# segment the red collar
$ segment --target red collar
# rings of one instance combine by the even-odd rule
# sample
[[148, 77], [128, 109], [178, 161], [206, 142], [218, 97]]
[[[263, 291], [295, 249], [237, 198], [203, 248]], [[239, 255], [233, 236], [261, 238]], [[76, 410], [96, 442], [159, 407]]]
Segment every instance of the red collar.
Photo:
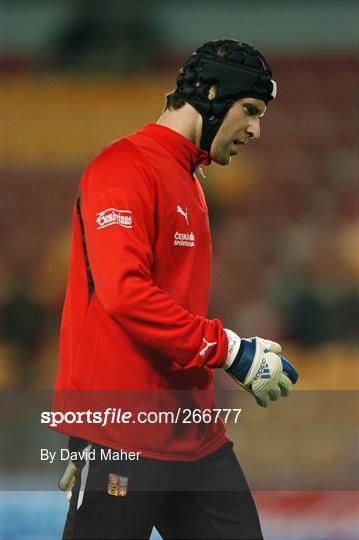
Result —
[[179, 133], [167, 127], [154, 123], [150, 123], [145, 125], [141, 133], [152, 138], [162, 146], [187, 170], [193, 173], [199, 164], [209, 165], [211, 162], [208, 152], [201, 149]]

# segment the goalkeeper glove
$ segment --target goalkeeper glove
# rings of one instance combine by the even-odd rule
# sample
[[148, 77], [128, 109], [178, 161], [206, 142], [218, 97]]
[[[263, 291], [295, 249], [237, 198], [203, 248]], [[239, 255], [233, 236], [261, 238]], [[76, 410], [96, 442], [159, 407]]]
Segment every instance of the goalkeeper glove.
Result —
[[60, 490], [66, 493], [66, 497], [69, 502], [72, 495], [72, 490], [75, 480], [76, 465], [73, 461], [69, 460], [69, 462], [62, 476], [59, 481], [58, 485]]
[[277, 400], [280, 396], [284, 397], [288, 396], [293, 384], [297, 382], [298, 374], [290, 362], [280, 355], [281, 347], [278, 343], [257, 337], [248, 339], [242, 339], [236, 334], [230, 330], [225, 329], [228, 340], [228, 354], [227, 359], [223, 367], [234, 379], [239, 384], [252, 394], [260, 406], [267, 407], [271, 401]]

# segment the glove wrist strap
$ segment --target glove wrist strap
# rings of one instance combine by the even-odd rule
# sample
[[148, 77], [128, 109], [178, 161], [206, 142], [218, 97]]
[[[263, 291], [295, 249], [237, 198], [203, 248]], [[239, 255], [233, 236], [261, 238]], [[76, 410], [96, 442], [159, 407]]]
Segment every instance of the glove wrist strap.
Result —
[[241, 338], [233, 331], [228, 329], [224, 329], [226, 333], [228, 341], [228, 348], [227, 359], [222, 367], [226, 370], [228, 370], [235, 360], [238, 354], [240, 348], [241, 342]]
[[250, 380], [249, 374], [253, 369], [255, 363], [256, 349], [256, 339], [242, 339], [240, 348], [234, 361], [230, 367], [229, 372], [234, 375], [237, 380], [246, 385]]

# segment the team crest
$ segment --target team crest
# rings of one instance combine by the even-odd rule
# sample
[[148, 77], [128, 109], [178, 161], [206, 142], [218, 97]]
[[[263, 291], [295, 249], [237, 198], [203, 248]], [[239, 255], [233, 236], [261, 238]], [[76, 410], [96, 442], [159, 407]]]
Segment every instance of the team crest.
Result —
[[117, 474], [109, 473], [108, 480], [108, 494], [114, 496], [127, 496], [128, 492], [128, 484], [129, 478], [127, 477], [121, 476]]

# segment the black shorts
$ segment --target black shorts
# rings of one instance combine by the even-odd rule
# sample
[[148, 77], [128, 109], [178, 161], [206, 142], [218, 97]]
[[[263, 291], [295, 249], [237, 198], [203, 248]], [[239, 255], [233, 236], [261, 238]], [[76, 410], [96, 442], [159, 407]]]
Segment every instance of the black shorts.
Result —
[[255, 504], [248, 485], [234, 452], [232, 443], [227, 443], [217, 451], [196, 462], [171, 462], [140, 458], [135, 460], [111, 459], [108, 449], [92, 443], [90, 449], [97, 458], [77, 461], [77, 468], [70, 506], [63, 535], [63, 540], [93, 539], [148, 539], [154, 526], [164, 539], [227, 539], [246, 540], [263, 538]]

